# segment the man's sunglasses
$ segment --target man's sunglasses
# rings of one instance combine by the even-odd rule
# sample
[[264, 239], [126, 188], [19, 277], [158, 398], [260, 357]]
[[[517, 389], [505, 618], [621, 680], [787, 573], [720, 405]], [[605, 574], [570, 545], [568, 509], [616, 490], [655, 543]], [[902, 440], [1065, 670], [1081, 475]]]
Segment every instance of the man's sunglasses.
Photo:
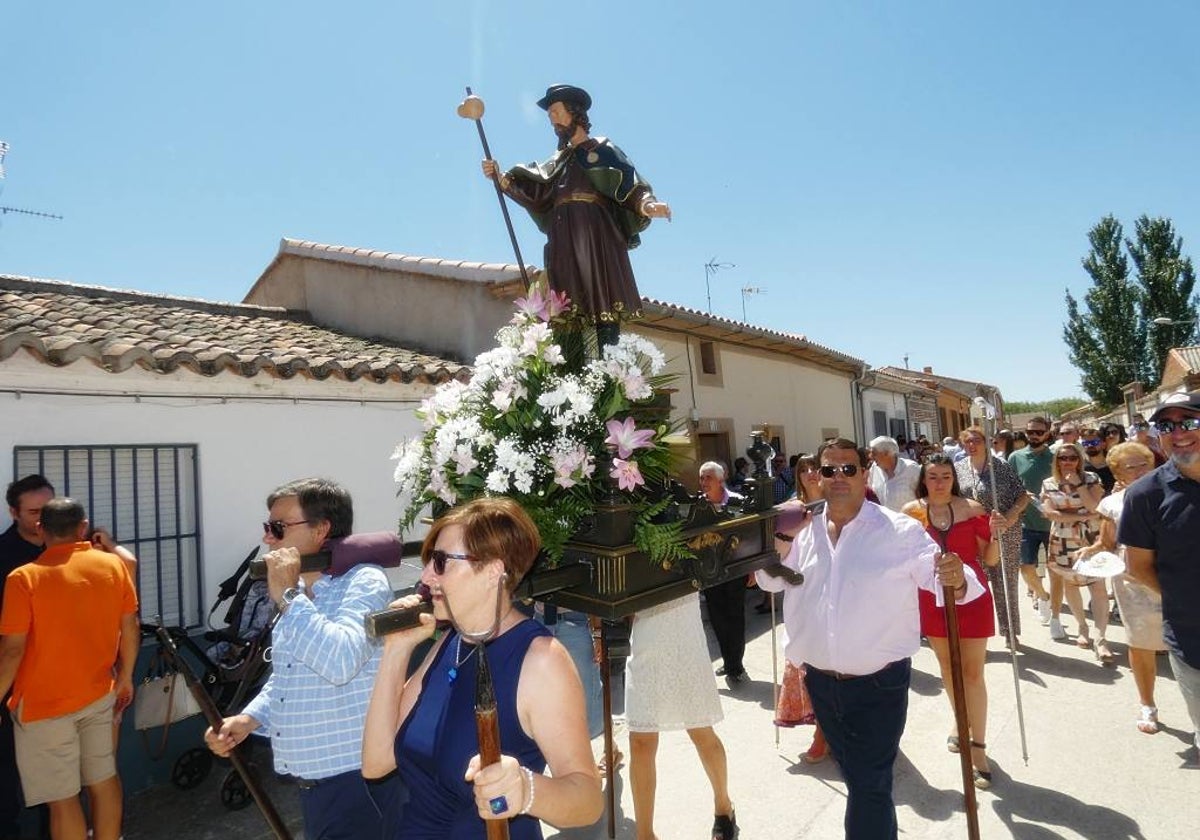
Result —
[[271, 535], [274, 539], [279, 540], [283, 539], [287, 528], [302, 524], [307, 524], [310, 520], [302, 520], [291, 522], [286, 522], [282, 520], [272, 520], [262, 523], [265, 534]]
[[1080, 442], [1084, 447], [1097, 448], [1103, 445], [1103, 439], [1088, 439]]
[[819, 469], [821, 475], [826, 478], [833, 478], [839, 471], [844, 476], [851, 477], [857, 474], [860, 468], [857, 464], [845, 464], [843, 465], [822, 465]]
[[1196, 431], [1200, 430], [1200, 417], [1188, 417], [1178, 421], [1164, 420], [1158, 421], [1154, 424], [1160, 434], [1170, 434], [1177, 429], [1190, 432]]
[[1030, 436], [1042, 437], [1048, 435], [1048, 430], [1026, 429], [1025, 433], [1027, 437]]
[[471, 560], [475, 559], [473, 555], [447, 552], [439, 549], [434, 549], [429, 552], [427, 562], [432, 564], [435, 572], [439, 577], [445, 574], [446, 565], [448, 560]]

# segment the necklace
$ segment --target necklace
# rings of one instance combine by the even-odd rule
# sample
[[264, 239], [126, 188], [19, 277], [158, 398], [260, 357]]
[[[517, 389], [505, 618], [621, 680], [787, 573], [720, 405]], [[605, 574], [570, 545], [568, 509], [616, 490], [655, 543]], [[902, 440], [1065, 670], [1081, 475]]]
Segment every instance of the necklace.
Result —
[[461, 649], [462, 635], [456, 637], [456, 647], [453, 666], [449, 670], [447, 676], [447, 682], [452, 685], [457, 678], [459, 668], [463, 666], [474, 654], [478, 648], [478, 645], [472, 645], [471, 649], [465, 658], [461, 658]]
[[934, 509], [933, 504], [927, 502], [927, 514], [930, 526], [942, 536], [943, 541], [954, 523], [954, 512], [952, 503], [946, 504], [946, 518], [941, 520], [944, 522], [948, 519], [948, 523], [943, 527], [938, 524], [934, 521]]

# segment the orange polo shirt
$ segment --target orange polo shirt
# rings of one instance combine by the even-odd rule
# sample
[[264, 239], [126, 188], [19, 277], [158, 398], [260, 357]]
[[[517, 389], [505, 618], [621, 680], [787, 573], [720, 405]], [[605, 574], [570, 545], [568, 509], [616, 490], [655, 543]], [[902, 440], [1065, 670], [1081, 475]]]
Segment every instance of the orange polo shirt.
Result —
[[122, 616], [137, 612], [137, 595], [125, 563], [118, 556], [95, 549], [87, 541], [50, 546], [35, 561], [16, 568], [7, 578], [0, 620], [0, 634], [26, 634], [26, 646], [13, 686], [9, 706], [15, 715], [20, 706], [22, 723], [73, 713], [106, 695], [113, 687], [113, 668], [118, 652]]

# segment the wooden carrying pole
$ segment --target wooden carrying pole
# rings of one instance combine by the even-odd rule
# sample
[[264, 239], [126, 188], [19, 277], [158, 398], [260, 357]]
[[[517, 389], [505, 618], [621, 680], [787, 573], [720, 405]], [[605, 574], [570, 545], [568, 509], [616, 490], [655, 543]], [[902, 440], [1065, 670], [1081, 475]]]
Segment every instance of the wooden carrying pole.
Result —
[[[168, 628], [159, 625], [155, 630], [155, 634], [170, 664], [183, 676], [186, 686], [199, 706], [204, 716], [214, 731], [219, 731], [223, 723], [223, 717], [214, 700], [200, 682], [185, 659], [181, 656]], [[235, 747], [227, 756], [243, 781], [269, 826], [278, 840], [292, 840], [292, 836], [253, 772], [248, 768]]]
[[[476, 725], [479, 744], [480, 766], [487, 767], [500, 761], [501, 757], [500, 732], [494, 686], [487, 660], [485, 646], [482, 641], [477, 643], [478, 653], [476, 677], [475, 710]], [[487, 840], [509, 840], [509, 826], [506, 820], [485, 820], [486, 834]]]
[[[951, 669], [953, 704], [959, 743], [959, 751], [968, 828], [968, 837], [972, 840], [980, 840], [973, 764], [971, 758], [971, 739], [962, 672], [962, 662], [957, 611], [955, 601], [954, 588], [944, 585], [942, 591]], [[964, 566], [964, 574], [972, 573]]]

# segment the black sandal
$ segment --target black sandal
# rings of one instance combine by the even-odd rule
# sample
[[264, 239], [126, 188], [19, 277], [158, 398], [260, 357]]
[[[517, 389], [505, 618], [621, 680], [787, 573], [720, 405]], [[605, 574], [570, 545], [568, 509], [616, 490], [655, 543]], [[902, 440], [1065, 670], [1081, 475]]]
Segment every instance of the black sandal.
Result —
[[712, 830], [712, 840], [734, 840], [738, 837], [739, 831], [736, 822], [735, 813], [731, 812], [729, 816], [716, 814]]
[[[992, 772], [973, 768], [973, 783], [976, 788], [983, 790], [990, 788], [992, 781]], [[982, 750], [986, 750], [986, 743], [979, 742], [972, 740], [970, 743], [971, 747]]]

